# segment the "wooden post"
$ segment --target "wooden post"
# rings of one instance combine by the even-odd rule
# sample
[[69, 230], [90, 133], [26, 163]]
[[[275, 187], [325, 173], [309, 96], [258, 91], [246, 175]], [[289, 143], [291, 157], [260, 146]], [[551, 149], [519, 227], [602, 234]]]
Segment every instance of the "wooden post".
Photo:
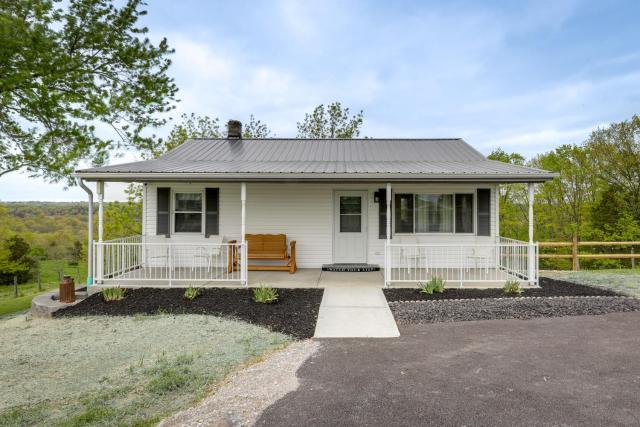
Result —
[[[634, 269], [635, 269], [636, 266], [635, 259], [633, 256], [631, 259], [631, 268]], [[634, 247], [632, 246], [631, 247], [630, 252], [632, 255], [636, 252], [634, 252]]]
[[19, 294], [18, 293], [18, 287], [17, 276], [15, 275], [13, 276], [14, 292], [14, 297], [16, 297], [17, 298]]
[[42, 291], [41, 280], [41, 275], [40, 270], [38, 267], [37, 274], [37, 285], [38, 291]]
[[572, 237], [572, 270], [574, 271], [578, 271], [579, 269], [578, 246], [578, 237], [576, 233], [574, 233]]

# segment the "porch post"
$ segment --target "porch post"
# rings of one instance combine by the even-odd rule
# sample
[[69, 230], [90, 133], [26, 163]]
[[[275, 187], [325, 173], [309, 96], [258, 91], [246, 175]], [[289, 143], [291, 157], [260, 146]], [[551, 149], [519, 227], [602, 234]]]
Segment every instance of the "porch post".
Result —
[[391, 239], [391, 183], [386, 183], [386, 233], [385, 256], [385, 287], [389, 287], [391, 275], [390, 273], [391, 265], [391, 246], [390, 248]]
[[528, 233], [529, 237], [528, 252], [528, 276], [529, 282], [532, 286], [537, 283], [537, 279], [535, 270], [536, 270], [537, 255], [535, 250], [534, 237], [534, 213], [533, 209], [535, 193], [535, 183], [528, 183]]
[[97, 279], [102, 284], [103, 276], [103, 270], [104, 262], [103, 258], [104, 254], [104, 249], [102, 244], [103, 240], [103, 228], [104, 206], [104, 182], [99, 180], [96, 184], [98, 196], [98, 242], [99, 242], [97, 254], [96, 273]]
[[241, 240], [242, 244], [241, 251], [241, 264], [240, 268], [241, 276], [241, 280], [246, 287], [248, 285], [247, 274], [247, 258], [248, 252], [245, 238], [246, 234], [246, 183], [242, 181], [241, 186]]
[[82, 179], [79, 180], [79, 185], [88, 195], [88, 236], [87, 259], [87, 281], [86, 279], [87, 289], [91, 285], [93, 285], [94, 275], [93, 269], [94, 263], [94, 259], [93, 248], [94, 250], [93, 232], [94, 228], [93, 223], [93, 195], [92, 191], [88, 188]]

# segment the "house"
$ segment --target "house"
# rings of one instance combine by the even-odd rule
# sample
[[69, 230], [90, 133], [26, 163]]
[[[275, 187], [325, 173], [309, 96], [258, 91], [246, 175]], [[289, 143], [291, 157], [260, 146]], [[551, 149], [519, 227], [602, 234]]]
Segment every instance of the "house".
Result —
[[[232, 283], [249, 284], [250, 270], [285, 269], [280, 275], [300, 274], [301, 269], [380, 270], [385, 285], [413, 284], [438, 275], [452, 285], [500, 286], [509, 278], [537, 285], [538, 248], [533, 239], [533, 185], [554, 178], [555, 173], [489, 160], [461, 139], [293, 139], [287, 138], [243, 139], [240, 122], [230, 121], [227, 139], [192, 139], [156, 159], [76, 171], [82, 187], [93, 197], [85, 182], [96, 182], [99, 211], [98, 238], [90, 244], [91, 281], [98, 285], [170, 285]], [[104, 182], [137, 182], [143, 184], [142, 235], [107, 241], [102, 240]], [[528, 183], [529, 192], [529, 242], [500, 237], [498, 196], [501, 183]]]

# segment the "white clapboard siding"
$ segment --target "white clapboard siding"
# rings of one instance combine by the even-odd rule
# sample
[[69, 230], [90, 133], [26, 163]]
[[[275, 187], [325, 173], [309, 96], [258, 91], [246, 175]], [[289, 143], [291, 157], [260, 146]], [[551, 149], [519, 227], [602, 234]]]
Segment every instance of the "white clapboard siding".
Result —
[[[246, 233], [285, 233], [290, 240], [296, 240], [297, 262], [299, 268], [319, 268], [323, 263], [340, 262], [333, 259], [334, 193], [340, 190], [368, 190], [368, 262], [382, 265], [384, 261], [384, 239], [379, 239], [378, 228], [378, 204], [374, 202], [374, 192], [385, 187], [385, 183], [366, 184], [305, 183], [247, 183]], [[143, 208], [144, 212], [144, 230], [147, 241], [188, 242], [206, 241], [203, 234], [180, 234], [169, 237], [156, 236], [156, 190], [158, 186], [172, 188], [172, 194], [176, 191], [203, 191], [207, 187], [220, 188], [220, 233], [226, 241], [240, 239], [240, 183], [185, 184], [181, 183], [146, 184]], [[393, 185], [394, 193], [433, 193], [474, 192], [478, 188], [491, 188], [493, 198], [491, 224], [491, 237], [480, 237], [473, 235], [433, 234], [418, 235], [417, 239], [421, 243], [469, 244], [494, 242], [497, 228], [497, 201], [495, 184], [398, 184]]]

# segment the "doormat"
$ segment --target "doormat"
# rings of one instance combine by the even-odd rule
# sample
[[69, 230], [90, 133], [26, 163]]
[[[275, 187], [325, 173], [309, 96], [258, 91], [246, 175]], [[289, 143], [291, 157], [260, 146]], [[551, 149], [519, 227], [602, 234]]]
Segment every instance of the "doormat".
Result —
[[358, 263], [360, 264], [348, 263], [335, 263], [333, 264], [326, 264], [322, 265], [322, 271], [341, 272], [363, 272], [380, 271], [379, 265], [371, 264], [366, 264]]

